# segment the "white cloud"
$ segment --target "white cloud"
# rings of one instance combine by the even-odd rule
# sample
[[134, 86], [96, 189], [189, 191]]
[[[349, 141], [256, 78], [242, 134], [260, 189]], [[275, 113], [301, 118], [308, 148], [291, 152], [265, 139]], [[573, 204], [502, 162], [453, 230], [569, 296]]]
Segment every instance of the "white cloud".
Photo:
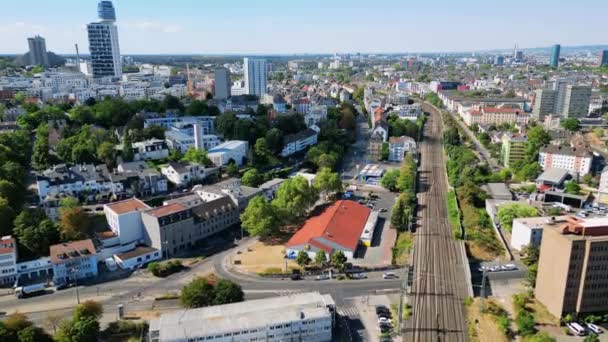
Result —
[[140, 31], [149, 32], [163, 33], [170, 34], [181, 32], [184, 28], [181, 26], [176, 24], [160, 22], [145, 20], [140, 21], [130, 21], [119, 23], [119, 25], [129, 29], [135, 29]]

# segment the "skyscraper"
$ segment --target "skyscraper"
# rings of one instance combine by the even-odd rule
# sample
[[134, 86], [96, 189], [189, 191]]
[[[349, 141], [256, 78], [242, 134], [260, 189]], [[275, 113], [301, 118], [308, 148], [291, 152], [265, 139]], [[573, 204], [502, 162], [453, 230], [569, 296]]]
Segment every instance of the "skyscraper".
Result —
[[215, 94], [214, 98], [223, 100], [228, 99], [231, 95], [231, 88], [230, 71], [225, 68], [216, 68], [214, 74], [215, 72], [215, 83], [214, 90]]
[[256, 59], [244, 58], [244, 67], [245, 87], [248, 95], [255, 95], [259, 97], [266, 93], [267, 81], [267, 65], [265, 59]]
[[554, 44], [556, 45], [553, 45], [550, 58], [550, 63], [549, 63], [551, 67], [558, 67], [559, 65], [559, 60], [561, 48], [562, 47], [558, 44]]
[[89, 48], [91, 56], [91, 64], [94, 77], [104, 77], [109, 76], [120, 77], [122, 74], [122, 69], [119, 44], [117, 27], [115, 23], [116, 19], [115, 11], [111, 1], [103, 0], [98, 3], [98, 14], [100, 21], [91, 23], [87, 26], [89, 41]]
[[600, 51], [598, 60], [599, 62], [599, 66], [608, 66], [608, 50], [603, 50], [601, 51]]
[[47, 52], [46, 47], [45, 39], [38, 35], [34, 37], [28, 38], [29, 52], [29, 65], [39, 65], [45, 67], [49, 67], [49, 60]]

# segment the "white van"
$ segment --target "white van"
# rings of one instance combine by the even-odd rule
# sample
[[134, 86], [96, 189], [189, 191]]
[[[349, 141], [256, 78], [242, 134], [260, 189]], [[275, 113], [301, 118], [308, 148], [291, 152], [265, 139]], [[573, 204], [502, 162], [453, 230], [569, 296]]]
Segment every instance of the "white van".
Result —
[[578, 336], [582, 336], [586, 335], [586, 330], [579, 324], [575, 322], [571, 322], [573, 323], [568, 323], [567, 326], [569, 329], [573, 334]]
[[596, 325], [591, 323], [587, 323], [589, 324], [586, 324], [587, 328], [591, 331], [596, 334], [601, 334], [603, 331]]

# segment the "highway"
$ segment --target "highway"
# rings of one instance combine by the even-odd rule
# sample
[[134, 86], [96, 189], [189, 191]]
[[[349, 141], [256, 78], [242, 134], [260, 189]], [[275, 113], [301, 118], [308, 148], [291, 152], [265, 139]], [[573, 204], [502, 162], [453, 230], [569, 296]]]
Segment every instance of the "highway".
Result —
[[404, 341], [467, 341], [467, 327], [464, 306], [464, 299], [467, 295], [462, 248], [457, 241], [453, 240], [450, 226], [447, 218], [446, 195], [448, 188], [445, 170], [445, 163], [442, 144], [442, 120], [439, 112], [432, 111], [425, 127], [424, 140], [420, 143], [421, 153], [421, 164], [419, 169], [418, 220], [419, 225], [415, 235], [413, 258], [414, 275], [409, 303], [412, 307], [412, 317], [407, 321]]

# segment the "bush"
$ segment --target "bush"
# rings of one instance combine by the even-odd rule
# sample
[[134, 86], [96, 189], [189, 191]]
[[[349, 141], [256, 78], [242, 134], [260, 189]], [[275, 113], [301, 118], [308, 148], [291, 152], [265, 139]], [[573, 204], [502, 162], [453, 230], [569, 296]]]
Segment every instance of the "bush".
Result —
[[274, 267], [269, 267], [271, 268], [267, 268], [263, 271], [262, 272], [258, 272], [258, 275], [262, 276], [269, 275], [278, 275], [285, 274], [284, 270], [280, 269], [282, 268]]
[[142, 333], [147, 330], [147, 322], [136, 322], [124, 320], [120, 320], [109, 323], [106, 329], [101, 332], [101, 337], [107, 340], [114, 336], [119, 336], [123, 338], [128, 337], [138, 337], [142, 336]]
[[517, 311], [515, 322], [519, 330], [519, 334], [523, 336], [528, 336], [533, 334], [536, 332], [535, 325], [535, 320], [534, 316], [530, 313], [524, 310]]
[[154, 276], [161, 277], [166, 277], [174, 273], [181, 271], [183, 267], [181, 261], [177, 260], [174, 260], [166, 262], [153, 262], [148, 264], [147, 268]]

